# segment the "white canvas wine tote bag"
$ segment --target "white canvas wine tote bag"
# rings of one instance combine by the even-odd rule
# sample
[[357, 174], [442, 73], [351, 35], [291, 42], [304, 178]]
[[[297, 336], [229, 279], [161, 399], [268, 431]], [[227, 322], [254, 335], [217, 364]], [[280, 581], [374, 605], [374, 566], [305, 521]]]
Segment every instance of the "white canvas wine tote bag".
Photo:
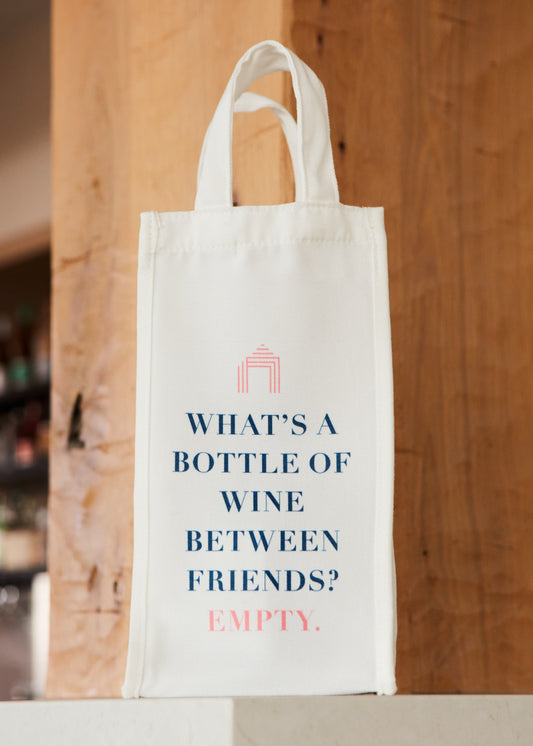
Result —
[[[326, 97], [319, 79], [297, 56], [275, 41], [254, 45], [238, 63], [208, 128], [200, 160], [195, 210], [186, 212], [146, 212], [141, 215], [138, 280], [138, 337], [133, 580], [129, 647], [123, 696], [152, 697], [335, 694], [364, 692], [395, 693], [395, 581], [392, 535], [393, 493], [393, 398], [386, 244], [382, 207], [353, 207], [340, 204], [331, 149]], [[232, 206], [232, 131], [234, 110], [248, 111], [266, 106], [279, 116], [287, 136], [295, 170], [296, 202], [273, 206]], [[296, 124], [283, 106], [253, 94], [241, 95], [255, 79], [279, 69], [291, 72], [297, 104]]]

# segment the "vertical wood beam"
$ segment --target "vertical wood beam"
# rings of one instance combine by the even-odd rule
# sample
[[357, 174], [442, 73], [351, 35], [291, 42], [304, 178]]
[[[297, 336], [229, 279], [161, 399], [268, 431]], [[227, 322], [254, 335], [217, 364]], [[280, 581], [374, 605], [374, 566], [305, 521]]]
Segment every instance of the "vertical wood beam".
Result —
[[524, 693], [533, 690], [533, 510], [531, 506], [533, 484], [531, 423], [533, 419], [533, 304], [533, 179], [533, 42], [531, 4], [524, 0], [509, 4], [503, 0], [417, 1], [294, 0], [287, 37], [293, 49], [315, 69], [326, 86], [330, 108], [333, 144], [342, 201], [351, 204], [384, 205], [388, 237], [396, 422], [395, 538], [398, 580], [398, 683], [400, 692]]
[[[132, 504], [134, 449], [137, 237], [140, 211], [191, 209], [194, 200], [196, 171], [203, 135], [236, 60], [252, 43], [281, 34], [282, 1], [234, 0], [229, 13], [227, 3], [132, 0], [102, 1], [54, 0], [53, 7], [53, 358], [52, 431], [49, 562], [51, 577], [51, 645], [47, 697], [92, 697], [119, 696], [124, 672], [128, 633], [132, 548]], [[272, 115], [257, 114], [235, 127], [235, 190], [240, 201], [279, 202], [285, 147]], [[278, 75], [257, 89], [281, 100], [284, 80]]]

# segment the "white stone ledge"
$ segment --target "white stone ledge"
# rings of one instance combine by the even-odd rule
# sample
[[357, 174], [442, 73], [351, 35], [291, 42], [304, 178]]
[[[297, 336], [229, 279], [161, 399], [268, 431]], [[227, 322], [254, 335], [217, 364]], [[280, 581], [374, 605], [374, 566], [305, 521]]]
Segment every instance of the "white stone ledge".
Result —
[[41, 701], [37, 702], [0, 702], [0, 741], [3, 746], [27, 746], [34, 743], [44, 746], [150, 746], [279, 746], [444, 746], [524, 746], [533, 742], [533, 696], [459, 695], [430, 695], [385, 697], [366, 696], [210, 699]]

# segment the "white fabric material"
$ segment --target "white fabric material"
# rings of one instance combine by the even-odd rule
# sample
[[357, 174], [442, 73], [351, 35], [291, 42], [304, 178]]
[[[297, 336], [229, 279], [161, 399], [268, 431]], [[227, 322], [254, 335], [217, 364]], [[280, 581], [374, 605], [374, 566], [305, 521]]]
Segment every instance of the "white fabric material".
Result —
[[[138, 352], [133, 585], [128, 660], [123, 696], [150, 697], [326, 694], [395, 691], [395, 590], [392, 536], [393, 480], [393, 401], [386, 243], [382, 208], [349, 207], [339, 203], [330, 143], [326, 98], [317, 77], [300, 59], [276, 42], [264, 42], [250, 49], [239, 62], [206, 134], [199, 169], [195, 211], [141, 214], [138, 285]], [[234, 110], [249, 110], [273, 103], [253, 97], [238, 101], [246, 86], [262, 75], [277, 69], [291, 69], [298, 103], [296, 130], [277, 105], [294, 159], [297, 202], [275, 206], [231, 207], [231, 122]]]
[[295, 179], [303, 184], [302, 201], [338, 203], [339, 196], [332, 155], [326, 97], [323, 86], [313, 71], [293, 53], [274, 40], [258, 44], [248, 50], [238, 63], [219, 103], [205, 137], [199, 167], [195, 208], [232, 205], [232, 179], [231, 156], [234, 101], [257, 79], [269, 73], [282, 70], [291, 72], [297, 107], [298, 154], [298, 167], [295, 173]]

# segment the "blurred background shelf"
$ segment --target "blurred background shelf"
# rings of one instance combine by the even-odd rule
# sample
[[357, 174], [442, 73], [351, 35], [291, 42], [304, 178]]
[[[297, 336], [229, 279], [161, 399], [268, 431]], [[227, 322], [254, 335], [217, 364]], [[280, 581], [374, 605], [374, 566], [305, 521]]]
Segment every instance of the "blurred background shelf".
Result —
[[46, 572], [46, 565], [40, 565], [30, 568], [12, 570], [8, 570], [0, 568], [0, 587], [9, 585], [20, 586], [29, 586], [33, 580], [34, 576], [39, 573]]
[[41, 457], [32, 464], [26, 467], [20, 466], [16, 466], [5, 468], [0, 468], [0, 488], [17, 487], [36, 483], [37, 482], [48, 482], [49, 462], [48, 457]]
[[28, 401], [37, 400], [44, 403], [48, 402], [50, 395], [50, 382], [39, 382], [20, 389], [12, 389], [0, 394], [0, 412], [7, 412], [14, 408], [22, 406]]
[[38, 482], [47, 482], [49, 470], [49, 462], [47, 457], [41, 457], [32, 464], [26, 467], [21, 466], [17, 466], [5, 468], [0, 468], [0, 488], [4, 487], [16, 487], [30, 484]]
[[[50, 273], [51, 205], [50, 100], [50, 0], [3, 0], [0, 4], [0, 238], [0, 700], [39, 696], [44, 687], [48, 633], [48, 590], [46, 568], [50, 391]], [[0, 743], [11, 739], [0, 724]]]

